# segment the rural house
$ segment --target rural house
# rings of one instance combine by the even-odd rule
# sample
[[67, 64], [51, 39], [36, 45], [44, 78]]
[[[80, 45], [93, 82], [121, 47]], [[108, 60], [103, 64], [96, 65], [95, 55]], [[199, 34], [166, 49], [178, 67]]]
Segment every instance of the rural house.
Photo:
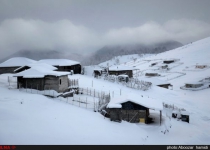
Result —
[[43, 66], [43, 63], [40, 63], [40, 65], [37, 64], [33, 66], [31, 66], [31, 68], [18, 73], [13, 76], [16, 77], [17, 77], [17, 87], [20, 88], [27, 88], [39, 90], [54, 90], [58, 92], [64, 92], [68, 91], [69, 84], [68, 79], [69, 72], [62, 72], [54, 71], [56, 68], [47, 64]]
[[62, 71], [69, 72], [73, 71], [74, 74], [81, 74], [81, 64], [79, 62], [71, 60], [65, 59], [42, 59], [44, 60], [39, 60], [39, 62], [45, 63], [53, 66], [59, 69], [56, 71]]
[[140, 96], [131, 94], [133, 95], [128, 97], [126, 96], [122, 96], [115, 98], [111, 99], [106, 108], [107, 108], [107, 113], [109, 114], [111, 122], [112, 121], [116, 121], [120, 122], [123, 120], [133, 123], [139, 123], [139, 122], [147, 124], [153, 122], [152, 117], [149, 110], [150, 109], [156, 110], [160, 112], [160, 123], [161, 125], [162, 111], [163, 107], [162, 102], [152, 99], [145, 97]]
[[0, 64], [0, 74], [7, 73], [15, 73], [14, 70], [22, 66], [30, 64], [36, 62], [35, 60], [30, 59], [23, 57], [16, 57], [9, 59], [6, 61]]
[[185, 90], [190, 90], [194, 91], [201, 90], [207, 88], [209, 88], [210, 86], [209, 84], [201, 82], [191, 82], [189, 83], [185, 83], [185, 85], [179, 88]]
[[109, 75], [117, 75], [115, 76], [122, 75], [128, 75], [130, 79], [131, 78], [133, 77], [133, 68], [125, 66], [111, 66], [113, 67], [109, 67], [108, 70]]

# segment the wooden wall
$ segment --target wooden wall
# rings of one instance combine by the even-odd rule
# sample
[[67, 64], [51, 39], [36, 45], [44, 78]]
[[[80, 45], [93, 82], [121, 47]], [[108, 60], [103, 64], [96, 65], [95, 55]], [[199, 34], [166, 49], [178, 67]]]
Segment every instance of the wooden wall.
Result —
[[[68, 78], [67, 74], [66, 76], [60, 76], [59, 79], [59, 92], [65, 92], [69, 86]], [[60, 85], [60, 81], [61, 79], [61, 83]]]
[[48, 75], [49, 76], [45, 76], [44, 79], [44, 89], [47, 90], [52, 89], [58, 92], [59, 92], [59, 77]]
[[19, 66], [15, 67], [0, 67], [0, 74], [7, 73], [14, 73], [14, 70], [20, 67], [21, 66], [17, 67]]
[[57, 72], [58, 71], [63, 71], [70, 72], [70, 70], [73, 70], [74, 72], [74, 74], [81, 74], [81, 65], [80, 64], [69, 66], [54, 66], [58, 68]]
[[19, 86], [23, 88], [29, 88], [41, 90], [44, 90], [44, 79], [42, 78], [27, 78], [17, 77], [17, 82], [18, 86], [17, 84], [18, 88]]
[[[41, 90], [54, 90], [58, 92], [63, 92], [67, 90], [68, 88], [68, 77], [67, 75], [59, 77], [53, 76], [48, 75], [50, 76], [46, 76], [43, 78], [25, 78], [19, 77], [17, 78], [18, 84], [17, 86], [20, 87], [18, 86], [25, 88], [29, 88]], [[60, 78], [61, 80], [61, 85], [60, 82]]]
[[141, 105], [133, 103], [134, 102], [127, 101], [129, 102], [122, 103], [122, 108], [111, 108], [106, 111], [109, 113], [110, 117], [111, 120], [116, 121], [121, 120], [119, 121], [123, 120], [133, 123], [138, 123], [140, 122], [140, 118], [145, 120], [145, 122], [146, 124], [148, 119], [149, 113], [149, 108], [147, 108]]

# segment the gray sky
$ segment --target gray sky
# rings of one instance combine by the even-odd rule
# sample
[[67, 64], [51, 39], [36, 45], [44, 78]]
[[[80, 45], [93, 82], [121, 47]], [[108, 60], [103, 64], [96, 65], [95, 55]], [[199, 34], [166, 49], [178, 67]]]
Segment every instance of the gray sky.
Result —
[[164, 41], [169, 40], [175, 40], [185, 44], [210, 36], [210, 8], [210, 0], [0, 0], [0, 47], [1, 57], [22, 49], [37, 49], [44, 50], [49, 49], [70, 51], [75, 50], [79, 53], [87, 53], [92, 52], [106, 45], [121, 44], [144, 43], [144, 44]]

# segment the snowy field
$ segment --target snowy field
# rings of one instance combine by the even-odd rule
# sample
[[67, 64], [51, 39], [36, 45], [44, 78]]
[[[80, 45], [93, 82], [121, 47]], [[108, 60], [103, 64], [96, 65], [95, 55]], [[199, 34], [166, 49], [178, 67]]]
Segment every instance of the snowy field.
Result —
[[[210, 88], [196, 91], [183, 90], [179, 88], [187, 82], [197, 81], [210, 76], [210, 69], [205, 69], [202, 71], [185, 71], [186, 66], [192, 66], [198, 63], [209, 63], [210, 53], [210, 38], [209, 38], [184, 46], [180, 48], [156, 55], [149, 56], [145, 59], [152, 61], [136, 60], [140, 70], [150, 69], [149, 66], [155, 59], [159, 61], [164, 59], [171, 58], [179, 59], [183, 64], [172, 68], [169, 72], [177, 72], [186, 73], [186, 75], [175, 78], [169, 81], [173, 86], [173, 90], [165, 89], [153, 85], [149, 90], [145, 91], [129, 88], [119, 83], [115, 83], [102, 79], [97, 79], [92, 76], [92, 71], [94, 67], [86, 67], [85, 75], [69, 75], [69, 79], [79, 79], [79, 86], [83, 88], [87, 88], [99, 91], [109, 92], [111, 97], [137, 95], [154, 99], [177, 107], [186, 109], [190, 115], [190, 123], [171, 118], [171, 110], [163, 109], [163, 117], [161, 127], [159, 120], [159, 112], [151, 110], [151, 114], [155, 119], [154, 124], [131, 123], [124, 121], [120, 123], [111, 121], [103, 116], [99, 113], [90, 108], [82, 107], [77, 103], [72, 104], [71, 100], [60, 98], [50, 98], [39, 94], [22, 91], [15, 89], [8, 89], [7, 76], [12, 74], [6, 74], [0, 75], [0, 134], [0, 145], [15, 145], [22, 144], [26, 145], [33, 144], [46, 144], [55, 145], [59, 144], [72, 145], [157, 145], [171, 145], [175, 144], [190, 145], [210, 145], [210, 137]], [[77, 98], [86, 99], [86, 96], [82, 95], [81, 98], [78, 94]], [[177, 75], [175, 74], [170, 76], [173, 77]], [[135, 65], [134, 62], [129, 64]]]

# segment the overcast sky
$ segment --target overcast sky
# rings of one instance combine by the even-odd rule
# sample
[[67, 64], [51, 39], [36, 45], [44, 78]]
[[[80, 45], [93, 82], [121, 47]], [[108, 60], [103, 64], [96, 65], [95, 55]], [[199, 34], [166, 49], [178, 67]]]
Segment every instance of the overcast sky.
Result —
[[141, 43], [145, 44], [165, 41], [168, 40], [175, 40], [184, 44], [191, 42], [210, 36], [210, 0], [0, 0], [0, 47], [1, 57], [5, 57], [10, 54], [23, 49], [44, 50], [56, 50], [75, 51], [83, 54], [92, 52], [106, 45], [121, 44], [126, 44]]

